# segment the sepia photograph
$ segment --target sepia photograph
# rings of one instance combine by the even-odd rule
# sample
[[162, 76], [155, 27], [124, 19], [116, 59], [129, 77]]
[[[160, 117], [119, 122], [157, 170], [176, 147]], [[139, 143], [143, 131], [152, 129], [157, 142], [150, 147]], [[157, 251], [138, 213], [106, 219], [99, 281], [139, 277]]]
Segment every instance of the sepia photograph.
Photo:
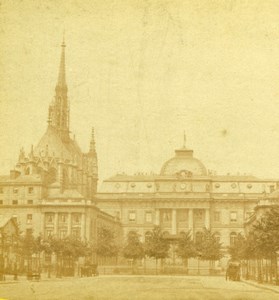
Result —
[[278, 0], [1, 0], [0, 5], [0, 300], [249, 300], [279, 300], [279, 7]]

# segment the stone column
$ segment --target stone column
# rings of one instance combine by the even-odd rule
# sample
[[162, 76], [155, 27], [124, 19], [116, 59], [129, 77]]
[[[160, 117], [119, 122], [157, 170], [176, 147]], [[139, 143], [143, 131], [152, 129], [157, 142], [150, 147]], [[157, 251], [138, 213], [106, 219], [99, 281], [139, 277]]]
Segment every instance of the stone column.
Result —
[[81, 218], [81, 239], [85, 239], [85, 215], [86, 214], [82, 213]]
[[160, 211], [161, 210], [157, 209], [155, 211], [155, 225], [160, 225]]
[[193, 237], [193, 231], [194, 227], [193, 218], [193, 209], [189, 209], [188, 212], [188, 227], [190, 231], [191, 236]]
[[54, 235], [58, 235], [58, 213], [55, 213], [54, 218]]
[[70, 213], [68, 213], [68, 218], [67, 231], [67, 235], [70, 236], [71, 234], [71, 230], [72, 226], [71, 222], [72, 224], [72, 214]]
[[206, 229], [209, 229], [210, 227], [210, 214], [209, 209], [205, 209], [205, 225]]
[[177, 233], [177, 226], [176, 213], [176, 209], [172, 209], [172, 226], [171, 233], [174, 235], [178, 234]]

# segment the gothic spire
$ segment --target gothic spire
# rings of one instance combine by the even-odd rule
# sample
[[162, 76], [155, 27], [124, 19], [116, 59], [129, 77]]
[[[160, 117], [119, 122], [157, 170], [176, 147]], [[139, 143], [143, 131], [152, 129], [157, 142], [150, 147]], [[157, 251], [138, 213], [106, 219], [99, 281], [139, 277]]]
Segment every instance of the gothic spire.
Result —
[[95, 142], [95, 138], [94, 127], [92, 127], [91, 138], [90, 144], [90, 148], [89, 153], [96, 153]]
[[65, 70], [65, 47], [66, 47], [64, 38], [63, 36], [63, 41], [61, 45], [61, 53], [60, 64], [59, 68], [58, 79], [55, 90], [55, 95], [54, 100], [51, 104], [49, 108], [49, 116], [48, 121], [49, 125], [53, 127], [59, 134], [63, 141], [69, 141], [69, 118], [70, 120], [69, 111], [69, 103], [67, 95], [66, 73]]
[[65, 63], [65, 49], [66, 45], [65, 44], [65, 39], [63, 35], [63, 41], [61, 45], [61, 54], [60, 63], [59, 72], [58, 76], [57, 87], [63, 88], [67, 88], [66, 81]]

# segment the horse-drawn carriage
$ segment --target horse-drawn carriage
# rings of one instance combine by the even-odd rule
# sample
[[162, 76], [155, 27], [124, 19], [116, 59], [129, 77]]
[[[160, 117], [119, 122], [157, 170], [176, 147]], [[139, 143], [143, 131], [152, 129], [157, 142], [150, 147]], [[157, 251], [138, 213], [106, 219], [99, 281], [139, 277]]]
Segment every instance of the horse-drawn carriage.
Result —
[[82, 266], [80, 270], [80, 273], [81, 277], [85, 277], [98, 276], [99, 274], [97, 269], [98, 265], [96, 264], [88, 264], [83, 266]]
[[240, 281], [240, 262], [232, 262], [234, 261], [230, 262], [229, 261], [226, 273], [226, 280]]

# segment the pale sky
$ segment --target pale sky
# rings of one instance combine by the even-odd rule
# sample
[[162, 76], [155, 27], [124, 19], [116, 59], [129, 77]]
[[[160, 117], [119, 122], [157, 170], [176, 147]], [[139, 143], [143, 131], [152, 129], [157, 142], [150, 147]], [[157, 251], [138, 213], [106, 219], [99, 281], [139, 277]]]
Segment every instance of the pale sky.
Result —
[[95, 126], [100, 178], [104, 179], [117, 173], [158, 172], [165, 161], [173, 156], [175, 150], [183, 145], [183, 130], [187, 135], [187, 147], [192, 148], [195, 156], [201, 160], [207, 168], [216, 170], [218, 174], [250, 173], [263, 178], [279, 178], [279, 1], [217, 1], [211, 0], [199, 1], [127, 0], [63, 1], [1, 0], [0, 18], [0, 174], [6, 174], [17, 161], [19, 150], [23, 145], [28, 151], [32, 144], [36, 145], [46, 129], [49, 104], [53, 97], [57, 78], [60, 55], [60, 46], [64, 29], [66, 40], [66, 67], [69, 96], [71, 103], [71, 128], [83, 151], [88, 150], [91, 127]]

